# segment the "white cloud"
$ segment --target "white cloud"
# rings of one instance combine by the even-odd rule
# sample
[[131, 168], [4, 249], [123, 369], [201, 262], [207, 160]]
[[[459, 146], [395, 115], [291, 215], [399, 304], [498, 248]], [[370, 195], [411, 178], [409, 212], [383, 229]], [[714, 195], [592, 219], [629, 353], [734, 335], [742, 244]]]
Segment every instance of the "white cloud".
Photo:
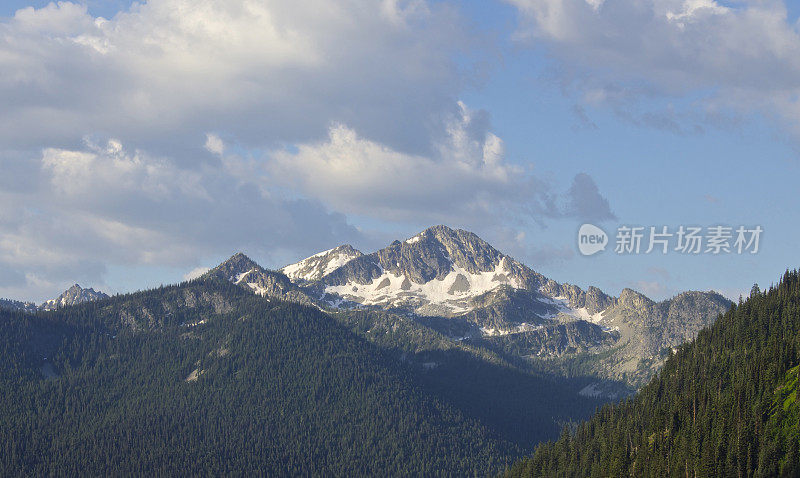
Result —
[[245, 181], [223, 161], [207, 165], [198, 170], [180, 166], [169, 158], [158, 158], [137, 149], [132, 152], [118, 140], [108, 140], [102, 147], [88, 140], [80, 150], [45, 148], [39, 156], [41, 178], [32, 190], [0, 192], [2, 203], [12, 214], [0, 216], [0, 295], [41, 299], [59, 292], [67, 285], [76, 281], [96, 284], [102, 281], [108, 265], [155, 265], [165, 267], [183, 267], [196, 264], [205, 257], [226, 255], [242, 249], [267, 259], [287, 250], [308, 252], [359, 239], [360, 234], [341, 214], [331, 213], [315, 200], [289, 199], [260, 189], [257, 184], [262, 175]]
[[20, 146], [66, 144], [87, 134], [110, 136], [148, 148], [161, 143], [185, 144], [208, 131], [226, 131], [244, 145], [261, 146], [277, 142], [310, 140], [323, 134], [330, 121], [344, 121], [378, 140], [411, 150], [427, 143], [426, 131], [455, 106], [451, 98], [462, 82], [451, 56], [466, 41], [454, 12], [442, 5], [431, 7], [425, 1], [319, 0], [298, 3], [284, 0], [154, 0], [135, 4], [108, 20], [90, 16], [86, 7], [63, 1], [40, 9], [24, 8], [0, 26], [0, 104], [0, 143]]
[[634, 122], [681, 132], [699, 130], [692, 123], [712, 122], [720, 116], [748, 117], [754, 114], [764, 114], [777, 120], [781, 125], [800, 138], [800, 36], [796, 24], [789, 21], [784, 3], [776, 0], [737, 3], [727, 6], [713, 0], [623, 0], [599, 3], [582, 0], [506, 0], [518, 8], [524, 21], [518, 36], [521, 40], [547, 44], [559, 63], [559, 71], [568, 90], [581, 96], [586, 104], [610, 106]]
[[62, 195], [62, 199], [80, 199], [91, 201], [108, 194], [112, 194], [117, 197], [126, 193], [138, 196], [146, 196], [152, 200], [165, 200], [176, 195], [208, 199], [208, 195], [201, 184], [201, 175], [193, 171], [181, 170], [166, 160], [150, 157], [138, 151], [128, 154], [118, 140], [110, 139], [103, 148], [87, 140], [86, 145], [87, 150], [77, 151], [53, 148], [45, 149], [42, 155], [42, 166], [49, 175], [53, 189]]
[[445, 136], [436, 144], [436, 154], [431, 156], [406, 154], [362, 137], [352, 128], [341, 124], [332, 126], [326, 141], [300, 145], [295, 152], [281, 151], [273, 154], [268, 163], [269, 177], [283, 184], [287, 183], [309, 197], [314, 197], [347, 214], [367, 216], [373, 219], [430, 223], [445, 221], [471, 226], [492, 224], [497, 225], [504, 221], [539, 222], [546, 217], [578, 217], [600, 220], [613, 218], [607, 201], [600, 194], [593, 180], [586, 173], [576, 176], [571, 189], [565, 194], [557, 194], [554, 187], [533, 175], [530, 169], [506, 161], [502, 140], [488, 130], [489, 122], [486, 112], [471, 110], [459, 102], [459, 112], [448, 121]]
[[459, 68], [473, 53], [461, 49], [470, 42], [460, 19], [446, 3], [417, 0], [313, 0], [301, 3], [285, 0], [152, 0], [136, 4], [109, 19], [91, 17], [85, 6], [62, 1], [40, 9], [26, 8], [0, 24], [0, 169], [0, 261], [0, 296], [39, 297], [57, 294], [66, 282], [97, 283], [109, 266], [154, 265], [187, 269], [203, 259], [243, 250], [263, 258], [319, 250], [364, 237], [348, 220], [348, 214], [388, 221], [496, 224], [513, 215], [522, 221], [576, 214], [566, 209], [567, 200], [530, 172], [506, 159], [502, 140], [491, 132], [488, 114], [455, 101], [465, 84]]
[[269, 183], [259, 151], [299, 143], [311, 143], [325, 137], [329, 125], [338, 121], [352, 126], [371, 141], [407, 155], [423, 154], [444, 128], [444, 119], [459, 108], [453, 99], [463, 84], [453, 56], [467, 40], [458, 17], [447, 5], [422, 1], [316, 0], [300, 3], [288, 0], [153, 0], [136, 2], [110, 19], [94, 18], [83, 5], [63, 1], [38, 9], [27, 7], [0, 21], [0, 170], [0, 296], [40, 297], [58, 293], [65, 282], [97, 283], [108, 265], [157, 264], [173, 267], [193, 266], [202, 258], [244, 249], [263, 258], [315, 250], [362, 237], [341, 213]]
[[679, 8], [674, 11], [670, 10], [666, 11], [666, 18], [671, 21], [677, 23], [680, 27], [684, 27], [686, 21], [697, 21], [703, 15], [726, 14], [730, 12], [729, 8], [719, 5], [713, 0], [685, 0]]
[[505, 206], [511, 205], [517, 210], [534, 205], [540, 192], [533, 178], [520, 167], [504, 161], [502, 140], [484, 129], [484, 113], [471, 111], [459, 102], [459, 112], [447, 126], [445, 138], [437, 144], [435, 156], [406, 154], [360, 136], [353, 128], [339, 124], [331, 127], [326, 141], [300, 145], [295, 152], [282, 151], [274, 154], [269, 164], [270, 176], [288, 182], [307, 195], [317, 198], [343, 212], [392, 220], [426, 219], [432, 221], [446, 219], [459, 221], [469, 216], [478, 221], [500, 216]]
[[207, 139], [205, 145], [206, 150], [212, 153], [217, 155], [221, 155], [224, 153], [225, 147], [224, 143], [220, 137], [214, 134], [208, 132]]

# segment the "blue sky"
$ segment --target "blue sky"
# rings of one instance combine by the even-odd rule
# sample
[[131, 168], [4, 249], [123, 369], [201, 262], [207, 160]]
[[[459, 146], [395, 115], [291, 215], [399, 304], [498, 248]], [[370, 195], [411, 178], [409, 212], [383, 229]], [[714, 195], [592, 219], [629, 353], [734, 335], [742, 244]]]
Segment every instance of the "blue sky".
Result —
[[[555, 281], [598, 286], [614, 296], [628, 286], [661, 300], [683, 290], [717, 290], [734, 299], [757, 282], [765, 287], [798, 263], [795, 240], [800, 232], [796, 187], [800, 172], [800, 39], [796, 31], [797, 7], [777, 1], [724, 3], [707, 0], [511, 0], [507, 2], [207, 2], [203, 8], [184, 0], [158, 0], [131, 9], [127, 2], [98, 1], [80, 4], [10, 1], [0, 6], [0, 26], [6, 38], [0, 45], [0, 67], [15, 74], [0, 86], [0, 100], [11, 106], [0, 114], [0, 163], [7, 172], [0, 188], [0, 296], [43, 301], [75, 282], [116, 293], [178, 281], [191, 270], [212, 266], [240, 249], [271, 268], [346, 242], [368, 252], [439, 222], [471, 230]], [[582, 222], [596, 223], [613, 235], [619, 225], [763, 226], [759, 254], [619, 256], [610, 250], [587, 258], [577, 253], [576, 232]], [[593, 186], [578, 207], [570, 188], [577, 175]], [[28, 5], [38, 9], [26, 15], [16, 11]]]

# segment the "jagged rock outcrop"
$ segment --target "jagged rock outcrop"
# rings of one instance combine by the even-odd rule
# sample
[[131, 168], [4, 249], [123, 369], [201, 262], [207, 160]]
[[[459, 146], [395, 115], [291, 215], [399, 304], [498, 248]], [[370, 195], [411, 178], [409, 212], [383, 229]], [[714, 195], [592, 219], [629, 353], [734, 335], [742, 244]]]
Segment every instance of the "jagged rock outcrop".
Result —
[[657, 303], [638, 292], [624, 288], [615, 305], [603, 312], [600, 324], [620, 332], [620, 343], [624, 345], [597, 364], [598, 370], [611, 378], [623, 379], [635, 385], [642, 385], [660, 368], [667, 355], [668, 350], [695, 338], [700, 329], [713, 324], [719, 314], [723, 313], [730, 308], [731, 302], [716, 292], [684, 292], [672, 298]]
[[522, 330], [529, 326], [541, 325], [552, 322], [544, 317], [556, 315], [559, 310], [556, 306], [546, 300], [540, 292], [523, 289], [518, 289], [503, 285], [472, 299], [470, 303], [472, 310], [458, 317], [465, 319], [482, 327], [487, 331], [493, 330], [502, 333], [510, 333]]
[[62, 307], [80, 304], [80, 303], [108, 298], [109, 296], [102, 292], [96, 291], [91, 288], [84, 289], [77, 284], [74, 284], [57, 298], [49, 300], [42, 304], [39, 308], [42, 310], [54, 310]]

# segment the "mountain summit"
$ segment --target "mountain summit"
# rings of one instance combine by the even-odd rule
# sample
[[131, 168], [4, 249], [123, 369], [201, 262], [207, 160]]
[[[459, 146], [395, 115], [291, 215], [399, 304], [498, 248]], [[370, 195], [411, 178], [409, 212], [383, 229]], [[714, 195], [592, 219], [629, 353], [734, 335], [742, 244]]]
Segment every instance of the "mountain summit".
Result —
[[504, 255], [473, 233], [440, 225], [428, 229], [404, 241], [395, 241], [384, 249], [351, 260], [318, 280], [317, 289], [330, 301], [342, 300], [363, 305], [405, 310], [417, 314], [450, 316], [471, 310], [470, 300], [500, 286], [536, 290], [546, 279], [510, 257]]
[[91, 288], [84, 289], [76, 283], [56, 298], [44, 302], [40, 307], [41, 310], [54, 310], [62, 307], [80, 304], [80, 303], [108, 298], [109, 296], [102, 292], [96, 291]]
[[298, 286], [291, 282], [287, 276], [279, 272], [267, 270], [259, 265], [243, 253], [239, 252], [213, 269], [207, 272], [203, 277], [211, 277], [228, 281], [247, 287], [257, 294], [266, 297], [271, 297], [303, 304], [311, 304], [312, 300]]

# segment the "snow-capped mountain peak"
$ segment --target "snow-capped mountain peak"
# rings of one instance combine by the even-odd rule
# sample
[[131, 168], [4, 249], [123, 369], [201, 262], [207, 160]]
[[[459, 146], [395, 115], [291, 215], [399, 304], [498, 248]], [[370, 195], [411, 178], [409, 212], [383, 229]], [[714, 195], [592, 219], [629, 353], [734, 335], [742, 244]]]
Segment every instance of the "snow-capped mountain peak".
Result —
[[349, 303], [402, 309], [421, 314], [453, 315], [466, 312], [475, 307], [470, 303], [474, 298], [500, 286], [533, 289], [543, 285], [545, 278], [508, 256], [501, 253], [473, 233], [444, 226], [434, 226], [419, 233], [404, 241], [395, 241], [385, 248], [370, 254], [353, 258], [335, 270], [320, 277], [313, 285], [322, 296], [329, 296], [330, 303], [338, 303], [343, 300]]

